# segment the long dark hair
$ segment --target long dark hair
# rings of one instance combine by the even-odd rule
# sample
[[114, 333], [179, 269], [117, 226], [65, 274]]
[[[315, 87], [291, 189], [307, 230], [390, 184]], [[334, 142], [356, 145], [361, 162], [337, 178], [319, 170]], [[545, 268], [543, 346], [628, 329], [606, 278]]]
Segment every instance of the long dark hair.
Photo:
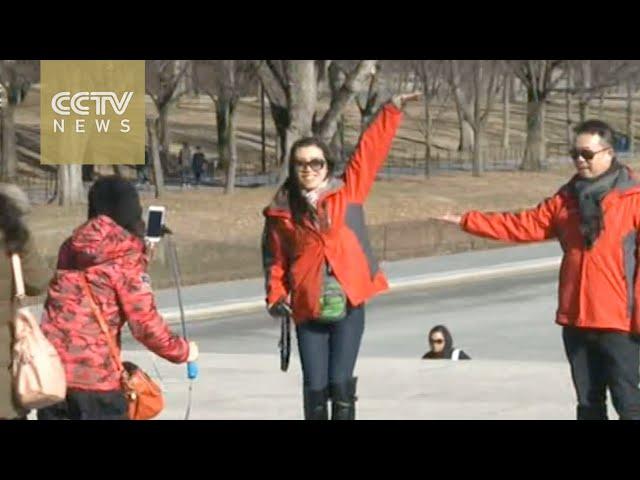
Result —
[[142, 208], [137, 190], [132, 183], [116, 175], [102, 177], [95, 182], [89, 190], [88, 201], [88, 218], [90, 219], [100, 215], [105, 215], [109, 217], [122, 227], [140, 238], [144, 236], [144, 230], [145, 226], [142, 217]]
[[23, 221], [23, 213], [13, 200], [4, 194], [0, 194], [0, 230], [3, 233], [7, 251], [10, 253], [22, 253], [29, 238], [29, 232]]
[[295, 169], [295, 156], [298, 149], [305, 147], [314, 146], [318, 148], [322, 151], [327, 164], [328, 171], [327, 178], [332, 177], [335, 167], [335, 161], [328, 145], [320, 139], [316, 137], [304, 137], [295, 142], [291, 148], [289, 156], [289, 165], [288, 176], [282, 188], [287, 194], [290, 209], [295, 223], [302, 224], [304, 217], [310, 213], [310, 205], [303, 196]]
[[440, 353], [436, 353], [435, 351], [431, 350], [424, 356], [427, 358], [450, 358], [454, 348], [453, 342], [453, 338], [449, 330], [445, 326], [441, 325], [437, 325], [431, 329], [428, 335], [428, 338], [431, 339], [432, 335], [437, 332], [442, 334], [444, 338], [445, 342], [443, 349]]

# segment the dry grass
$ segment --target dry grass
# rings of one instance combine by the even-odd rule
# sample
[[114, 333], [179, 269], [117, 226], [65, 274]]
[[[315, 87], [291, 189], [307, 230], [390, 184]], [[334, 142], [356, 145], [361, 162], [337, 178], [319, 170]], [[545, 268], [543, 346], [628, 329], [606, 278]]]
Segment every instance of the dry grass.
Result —
[[[372, 242], [379, 255], [388, 259], [437, 254], [497, 246], [495, 242], [474, 239], [452, 227], [429, 219], [446, 211], [461, 212], [469, 209], [508, 210], [530, 207], [557, 190], [572, 173], [568, 164], [541, 173], [493, 172], [476, 179], [468, 173], [439, 174], [430, 179], [417, 177], [380, 181], [376, 183], [366, 207]], [[231, 198], [214, 189], [168, 193], [159, 203], [168, 207], [168, 223], [175, 232], [186, 284], [251, 277], [261, 275], [259, 243], [263, 220], [261, 212], [274, 193], [274, 188], [239, 189]], [[201, 144], [208, 155], [215, 154], [215, 117], [210, 101], [201, 98], [197, 101], [186, 99], [169, 113], [174, 143], [184, 139]], [[86, 206], [69, 209], [48, 205], [37, 207], [31, 216], [30, 222], [44, 254], [53, 262], [60, 244], [86, 217]], [[260, 126], [258, 101], [244, 98], [239, 106], [237, 124], [243, 140], [239, 142], [240, 164], [256, 163]], [[390, 155], [422, 155], [422, 105], [410, 105]], [[453, 104], [446, 104], [436, 113], [434, 142], [438, 147], [455, 149], [458, 141], [457, 118]], [[564, 105], [560, 99], [553, 100], [547, 107], [546, 130], [549, 142], [563, 142], [565, 137]], [[16, 110], [16, 123], [24, 125], [39, 125], [39, 93], [37, 89], [29, 93], [27, 101]], [[511, 141], [519, 144], [524, 140], [525, 105], [520, 102], [512, 105]], [[624, 103], [607, 101], [602, 116], [620, 130], [624, 127]], [[491, 143], [499, 142], [502, 134], [501, 107], [499, 103], [490, 117], [487, 136]], [[345, 113], [347, 142], [354, 142], [359, 133], [359, 113], [351, 105]], [[168, 270], [160, 256], [153, 266], [154, 282], [160, 286], [169, 284]], [[273, 142], [274, 130], [270, 116], [267, 112], [267, 133], [269, 141]], [[155, 203], [151, 197], [143, 195], [145, 205]]]
[[[367, 220], [370, 226], [372, 242], [379, 255], [390, 259], [491, 247], [498, 244], [475, 239], [431, 218], [448, 211], [461, 212], [471, 209], [494, 210], [515, 210], [536, 205], [541, 199], [554, 193], [571, 175], [570, 168], [556, 168], [542, 173], [508, 172], [491, 172], [478, 179], [463, 173], [436, 176], [430, 179], [402, 179], [379, 181], [375, 184], [366, 206]], [[263, 223], [262, 210], [269, 202], [274, 191], [273, 187], [272, 188], [238, 189], [234, 196], [226, 196], [218, 189], [191, 190], [168, 193], [159, 203], [166, 206], [168, 211], [167, 221], [175, 233], [186, 284], [257, 276], [261, 274], [259, 243]], [[86, 206], [67, 209], [49, 205], [36, 208], [29, 221], [45, 255], [53, 262], [58, 246], [86, 216]], [[168, 272], [161, 255], [153, 268], [161, 286], [168, 281]], [[143, 193], [143, 203], [147, 205], [157, 202], [149, 195]]]

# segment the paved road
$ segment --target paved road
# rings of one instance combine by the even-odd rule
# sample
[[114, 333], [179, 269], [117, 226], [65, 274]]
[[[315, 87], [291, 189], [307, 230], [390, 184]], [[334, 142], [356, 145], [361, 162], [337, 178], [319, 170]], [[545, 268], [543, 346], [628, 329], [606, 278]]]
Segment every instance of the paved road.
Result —
[[[361, 355], [379, 357], [414, 358], [420, 355], [426, 346], [426, 333], [435, 324], [446, 324], [451, 330], [457, 345], [463, 348], [475, 359], [530, 361], [564, 361], [559, 327], [553, 323], [556, 296], [557, 272], [543, 272], [532, 274], [511, 276], [426, 289], [416, 289], [387, 294], [376, 298], [368, 305], [364, 340]], [[254, 312], [221, 317], [212, 320], [196, 321], [189, 326], [190, 337], [198, 341], [202, 352], [232, 354], [266, 354], [274, 352], [279, 330], [276, 323], [263, 312]], [[140, 349], [137, 344], [125, 340], [125, 349]]]

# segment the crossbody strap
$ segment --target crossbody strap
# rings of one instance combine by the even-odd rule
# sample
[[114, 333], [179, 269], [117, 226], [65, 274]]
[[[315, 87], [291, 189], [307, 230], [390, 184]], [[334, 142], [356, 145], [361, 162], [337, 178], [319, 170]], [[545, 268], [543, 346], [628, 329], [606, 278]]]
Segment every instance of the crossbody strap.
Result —
[[93, 313], [100, 326], [101, 330], [105, 334], [111, 355], [118, 372], [122, 374], [124, 370], [119, 354], [119, 350], [115, 344], [114, 340], [109, 331], [108, 326], [95, 301], [91, 290], [86, 279], [86, 275], [82, 272], [80, 279], [84, 292], [90, 304]]
[[25, 287], [20, 256], [14, 252], [11, 256], [12, 267], [16, 291], [15, 294], [16, 299], [20, 301], [25, 297]]

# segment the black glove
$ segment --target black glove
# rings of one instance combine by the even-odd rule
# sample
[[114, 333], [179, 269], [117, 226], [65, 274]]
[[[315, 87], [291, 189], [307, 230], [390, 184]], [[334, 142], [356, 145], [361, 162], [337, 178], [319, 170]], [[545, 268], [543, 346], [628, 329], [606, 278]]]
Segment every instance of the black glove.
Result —
[[269, 314], [274, 317], [279, 318], [289, 315], [291, 315], [292, 311], [290, 306], [286, 302], [283, 298], [272, 305], [268, 310]]

